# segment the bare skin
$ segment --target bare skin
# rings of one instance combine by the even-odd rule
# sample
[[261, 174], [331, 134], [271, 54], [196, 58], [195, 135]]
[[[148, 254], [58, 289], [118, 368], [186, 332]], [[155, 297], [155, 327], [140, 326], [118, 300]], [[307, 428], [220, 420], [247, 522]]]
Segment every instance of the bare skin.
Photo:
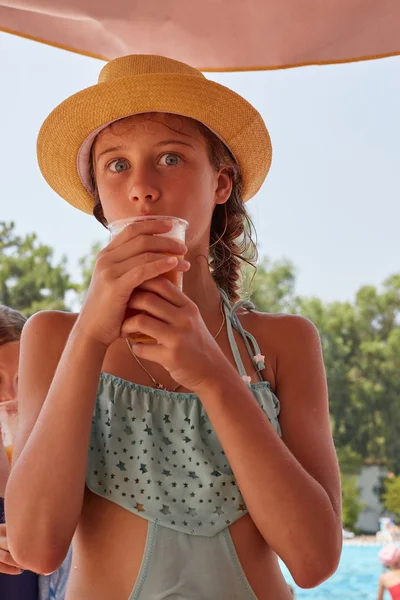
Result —
[[[157, 119], [135, 118], [121, 131], [106, 130], [95, 146], [95, 172], [104, 212], [108, 222], [138, 214], [172, 214], [188, 220], [187, 251], [182, 252], [190, 264], [174, 264], [184, 272], [183, 293], [153, 274], [155, 253], [172, 252], [154, 235], [141, 237], [132, 230], [124, 232], [100, 255], [81, 314], [48, 313], [36, 316], [26, 325], [20, 389], [23, 418], [15, 464], [8, 489], [11, 545], [22, 564], [51, 570], [60, 564], [75, 532], [73, 565], [67, 600], [127, 600], [134, 585], [143, 553], [148, 522], [89, 492], [84, 484], [91, 419], [100, 369], [137, 384], [151, 385], [147, 375], [134, 361], [123, 338], [127, 333], [152, 327], [160, 345], [140, 351], [142, 361], [157, 380], [170, 389], [180, 382], [180, 391], [195, 391], [203, 402], [228, 457], [250, 513], [231, 526], [231, 533], [249, 582], [260, 600], [289, 600], [291, 595], [278, 568], [275, 551], [282, 556], [299, 585], [311, 588], [336, 570], [341, 544], [340, 489], [337, 463], [330, 431], [325, 375], [318, 336], [310, 323], [300, 317], [241, 314], [242, 325], [255, 335], [268, 362], [264, 375], [281, 400], [282, 443], [266, 420], [261, 420], [258, 406], [236, 371], [225, 330], [215, 343], [212, 337], [221, 325], [220, 296], [207, 265], [210, 220], [215, 204], [227, 202], [232, 186], [226, 169], [214, 171], [209, 162], [205, 141], [191, 121], [182, 120], [179, 134], [176, 119], [158, 115]], [[152, 312], [157, 306], [166, 318], [124, 317], [127, 306]], [[23, 544], [24, 531], [31, 519], [32, 505], [38, 509], [30, 549]], [[242, 340], [237, 340], [247, 372], [257, 381]], [[219, 382], [232, 381], [232, 389], [218, 390]], [[229, 409], [223, 404], [225, 392], [231, 397]], [[257, 486], [248, 474], [257, 470]], [[210, 371], [220, 373], [218, 380], [210, 378]], [[50, 460], [47, 448], [54, 449]]]
[[[133, 589], [141, 564], [147, 532], [148, 521], [93, 493], [86, 486], [82, 512], [73, 542], [73, 559], [66, 600], [108, 600], [111, 596], [116, 600], [126, 600]], [[281, 573], [276, 556], [260, 534], [250, 516], [246, 515], [229, 528], [242, 566], [251, 586], [259, 600], [288, 600], [292, 597]], [[151, 381], [145, 372], [139, 368], [127, 349], [124, 339], [116, 342], [109, 348], [101, 370], [123, 379], [151, 387]], [[275, 392], [276, 384], [275, 370], [278, 357], [269, 352], [270, 347], [277, 347], [280, 336], [279, 317], [243, 311], [239, 315], [244, 328], [256, 335], [261, 324], [276, 336], [270, 337], [260, 347], [269, 351], [264, 376]], [[252, 374], [252, 382], [259, 381], [240, 336], [234, 332], [247, 373]], [[60, 339], [67, 336], [78, 315], [64, 315], [56, 334]], [[168, 372], [157, 364], [142, 361], [158, 381], [169, 384]], [[219, 335], [219, 345], [235, 367], [226, 331]], [[208, 326], [211, 332], [218, 331], [220, 322], [216, 319]], [[118, 540], [118, 544], [111, 544], [108, 540]], [[184, 388], [179, 391], [191, 391]]]
[[378, 595], [377, 600], [383, 600], [386, 591], [393, 586], [400, 585], [400, 563], [392, 568], [386, 573], [382, 574], [380, 578], [379, 583]]

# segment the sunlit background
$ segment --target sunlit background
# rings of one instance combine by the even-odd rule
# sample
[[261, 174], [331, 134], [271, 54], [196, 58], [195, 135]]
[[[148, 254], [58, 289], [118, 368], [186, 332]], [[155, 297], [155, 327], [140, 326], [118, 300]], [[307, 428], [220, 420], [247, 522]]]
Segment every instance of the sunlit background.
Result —
[[[400, 122], [398, 116], [400, 101], [399, 56], [380, 60], [341, 65], [263, 72], [213, 74], [209, 76], [243, 95], [260, 111], [270, 130], [274, 151], [272, 169], [260, 193], [247, 205], [257, 227], [260, 253], [273, 259], [288, 258], [297, 266], [297, 292], [302, 295], [319, 297], [324, 301], [351, 300], [361, 285], [369, 283], [378, 286], [389, 275], [399, 270], [400, 248], [399, 224], [400, 220], [399, 184], [400, 174]], [[0, 32], [0, 112], [2, 116], [0, 154], [0, 184], [1, 220], [15, 220], [17, 233], [36, 232], [40, 241], [54, 248], [57, 256], [67, 255], [71, 273], [78, 277], [77, 259], [86, 254], [94, 241], [106, 242], [106, 233], [94, 219], [72, 208], [47, 186], [37, 167], [35, 146], [37, 133], [45, 117], [60, 102], [73, 93], [96, 82], [102, 62]]]

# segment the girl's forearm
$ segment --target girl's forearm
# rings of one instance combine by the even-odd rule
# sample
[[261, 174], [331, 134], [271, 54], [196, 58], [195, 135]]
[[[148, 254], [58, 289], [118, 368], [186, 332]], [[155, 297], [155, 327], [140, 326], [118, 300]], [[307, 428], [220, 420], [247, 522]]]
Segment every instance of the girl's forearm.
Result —
[[76, 324], [71, 332], [39, 416], [21, 453], [12, 469], [6, 492], [6, 517], [10, 549], [17, 562], [25, 567], [38, 572], [50, 572], [56, 569], [65, 556], [77, 525], [82, 506], [92, 417], [99, 377], [106, 348], [87, 338]]
[[300, 464], [276, 433], [249, 389], [245, 386], [235, 370], [229, 365], [218, 370], [218, 378], [207, 383], [204, 389], [196, 390], [209, 417], [228, 459], [250, 514], [261, 534], [274, 551], [284, 560], [298, 584], [307, 587], [312, 587], [328, 577], [336, 568], [342, 546], [340, 517], [325, 490]]

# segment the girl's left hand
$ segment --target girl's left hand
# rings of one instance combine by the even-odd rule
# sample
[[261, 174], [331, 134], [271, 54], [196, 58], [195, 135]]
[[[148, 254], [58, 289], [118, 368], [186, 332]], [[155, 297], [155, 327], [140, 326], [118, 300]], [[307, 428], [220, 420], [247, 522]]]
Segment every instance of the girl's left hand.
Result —
[[190, 300], [183, 292], [164, 277], [159, 277], [146, 281], [136, 289], [128, 304], [128, 308], [143, 311], [148, 314], [138, 314], [125, 320], [121, 329], [122, 336], [127, 338], [129, 334], [137, 332], [149, 335], [157, 340], [158, 344], [135, 344], [132, 349], [139, 358], [155, 362], [163, 366], [177, 383], [195, 392], [205, 385], [217, 374], [221, 377], [221, 368], [228, 368], [229, 362], [208, 330], [195, 303]]

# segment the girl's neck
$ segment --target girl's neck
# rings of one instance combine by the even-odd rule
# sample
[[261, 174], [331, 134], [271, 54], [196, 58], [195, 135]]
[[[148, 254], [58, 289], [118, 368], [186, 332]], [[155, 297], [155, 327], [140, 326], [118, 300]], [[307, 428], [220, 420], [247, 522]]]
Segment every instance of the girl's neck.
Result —
[[187, 258], [191, 263], [191, 269], [183, 275], [183, 292], [197, 305], [204, 320], [208, 320], [211, 316], [220, 310], [219, 308], [221, 299], [220, 293], [216, 284], [211, 275], [206, 257], [203, 254], [196, 257]]

